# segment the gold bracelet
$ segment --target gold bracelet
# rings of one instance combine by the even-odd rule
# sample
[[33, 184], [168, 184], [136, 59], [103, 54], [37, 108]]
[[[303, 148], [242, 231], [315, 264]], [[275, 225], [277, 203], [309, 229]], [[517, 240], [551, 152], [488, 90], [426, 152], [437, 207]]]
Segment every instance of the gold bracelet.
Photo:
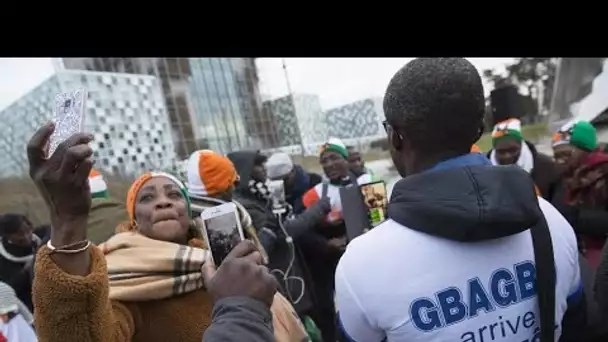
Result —
[[[51, 251], [51, 255], [52, 253], [71, 254], [75, 254], [80, 253], [85, 251], [90, 247], [91, 243], [89, 240], [85, 240], [70, 244], [62, 246], [58, 248], [57, 248], [52, 245], [50, 240], [48, 240], [46, 245]], [[84, 247], [82, 247], [74, 249], [75, 246], [76, 248], [79, 244], [80, 245], [84, 243]]]

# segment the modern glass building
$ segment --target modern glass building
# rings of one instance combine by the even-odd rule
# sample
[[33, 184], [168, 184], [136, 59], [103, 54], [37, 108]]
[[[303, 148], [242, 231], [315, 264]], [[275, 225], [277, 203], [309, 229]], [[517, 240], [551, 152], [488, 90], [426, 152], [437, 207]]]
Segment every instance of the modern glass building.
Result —
[[258, 78], [254, 58], [63, 58], [63, 68], [125, 73], [146, 74], [156, 76], [160, 80], [176, 152], [179, 158], [184, 159], [194, 150], [206, 148], [223, 153], [246, 148], [264, 148], [275, 147], [278, 142], [276, 131], [272, 118], [262, 112], [258, 84]]
[[194, 131], [200, 145], [217, 151], [226, 152], [251, 147], [269, 147], [277, 144], [276, 131], [271, 118], [264, 118], [264, 114], [261, 110], [261, 104], [253, 59], [235, 58], [190, 58], [191, 76], [190, 91], [195, 123], [197, 127]]

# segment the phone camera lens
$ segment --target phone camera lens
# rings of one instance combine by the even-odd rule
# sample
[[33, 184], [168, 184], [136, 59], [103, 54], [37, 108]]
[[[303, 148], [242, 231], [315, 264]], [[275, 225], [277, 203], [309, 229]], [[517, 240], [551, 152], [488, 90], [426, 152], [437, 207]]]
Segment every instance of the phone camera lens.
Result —
[[72, 101], [70, 99], [66, 99], [68, 100], [65, 100], [64, 105], [64, 110], [67, 112], [69, 109], [71, 105]]

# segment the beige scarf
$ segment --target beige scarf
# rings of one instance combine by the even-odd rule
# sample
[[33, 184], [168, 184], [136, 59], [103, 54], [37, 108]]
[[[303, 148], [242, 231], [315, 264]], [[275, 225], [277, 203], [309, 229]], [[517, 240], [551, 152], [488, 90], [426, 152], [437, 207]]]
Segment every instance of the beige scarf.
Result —
[[[123, 232], [115, 235], [99, 247], [104, 253], [107, 265], [110, 287], [109, 296], [111, 300], [124, 301], [147, 301], [168, 298], [204, 288], [201, 270], [203, 263], [209, 260], [209, 252], [204, 249], [151, 239], [135, 232]], [[271, 307], [273, 318], [274, 334], [277, 342], [297, 342], [308, 341], [308, 337], [302, 324], [292, 306], [281, 294], [277, 293]], [[196, 239], [192, 239], [191, 244], [195, 243]], [[198, 240], [199, 244], [203, 242]]]
[[151, 239], [135, 232], [124, 232], [115, 235], [106, 242], [100, 246], [106, 258], [110, 287], [110, 299], [121, 301], [144, 301], [162, 299], [194, 291], [203, 287], [201, 268], [209, 256], [208, 250]]

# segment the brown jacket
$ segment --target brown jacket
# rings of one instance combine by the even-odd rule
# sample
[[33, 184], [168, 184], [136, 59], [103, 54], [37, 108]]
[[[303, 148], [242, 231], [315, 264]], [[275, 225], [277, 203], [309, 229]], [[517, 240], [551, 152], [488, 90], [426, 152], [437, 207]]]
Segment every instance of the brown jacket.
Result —
[[[139, 302], [118, 302], [109, 300], [109, 284], [105, 259], [99, 248], [91, 248], [91, 273], [84, 277], [69, 275], [60, 269], [50, 257], [48, 248], [44, 246], [38, 251], [33, 289], [36, 331], [41, 342], [69, 341], [88, 342], [200, 342], [204, 332], [211, 323], [213, 304], [210, 295], [202, 289], [167, 299]], [[297, 342], [308, 341], [305, 331], [293, 308], [285, 298], [277, 293], [271, 309], [276, 341], [287, 342]]]
[[69, 341], [88, 342], [155, 342], [201, 342], [204, 330], [211, 324], [212, 301], [209, 295], [203, 290], [196, 291], [168, 299], [147, 302], [129, 303], [111, 302], [108, 297], [109, 287], [105, 260], [101, 251], [96, 248], [91, 248], [91, 273], [85, 277], [73, 276], [62, 271], [49, 256], [49, 249], [45, 246], [39, 251], [36, 266], [36, 275], [33, 287], [36, 331], [41, 342]]

